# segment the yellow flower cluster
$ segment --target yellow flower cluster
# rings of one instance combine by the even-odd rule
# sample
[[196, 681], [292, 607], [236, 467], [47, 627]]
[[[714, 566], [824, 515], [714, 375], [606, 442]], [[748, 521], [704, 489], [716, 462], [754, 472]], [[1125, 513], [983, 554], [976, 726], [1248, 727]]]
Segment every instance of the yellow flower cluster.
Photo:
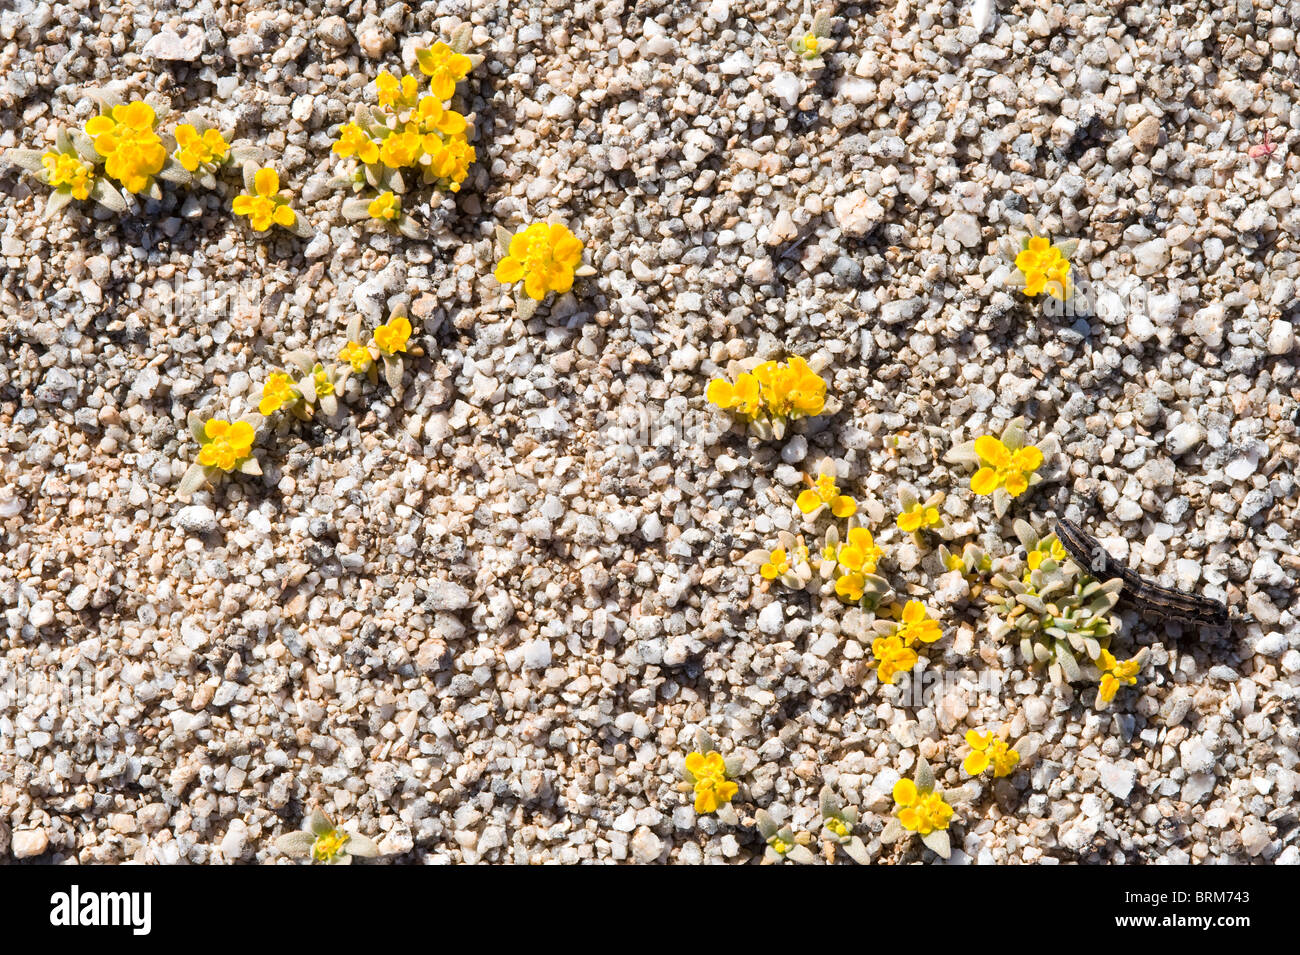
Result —
[[972, 776], [978, 775], [992, 765], [994, 778], [1008, 776], [1019, 762], [1020, 756], [1016, 750], [1010, 748], [1005, 741], [991, 732], [981, 733], [971, 729], [965, 735], [965, 739], [972, 751], [968, 754], [963, 762], [963, 769]]
[[726, 778], [726, 769], [725, 762], [721, 754], [715, 751], [704, 753], [696, 751], [687, 755], [685, 762], [686, 770], [694, 780], [695, 809], [697, 813], [714, 813], [721, 804], [729, 803], [738, 791], [738, 786]]
[[1069, 297], [1071, 291], [1070, 264], [1060, 248], [1054, 246], [1047, 237], [1029, 237], [1014, 261], [1024, 280], [1024, 294], [1034, 297], [1046, 291], [1055, 298], [1063, 300]]
[[947, 829], [954, 811], [937, 791], [920, 792], [913, 781], [901, 778], [893, 787], [893, 797], [897, 805], [896, 816], [904, 829], [916, 832], [923, 836], [937, 830]]
[[497, 265], [493, 276], [502, 284], [511, 285], [523, 280], [525, 293], [533, 300], [540, 301], [551, 291], [561, 295], [571, 290], [574, 282], [575, 272], [580, 267], [584, 244], [563, 224], [534, 223], [517, 232], [509, 241], [508, 252]]
[[214, 467], [226, 472], [234, 470], [239, 464], [250, 456], [252, 444], [255, 438], [255, 431], [249, 423], [242, 421], [231, 422], [215, 418], [206, 422], [204, 429], [205, 439], [202, 443], [198, 459], [199, 463], [205, 467]]
[[85, 131], [92, 139], [96, 152], [105, 158], [105, 171], [109, 177], [117, 181], [129, 192], [137, 194], [146, 190], [167, 161], [167, 149], [155, 131], [156, 115], [152, 107], [142, 101], [115, 105], [109, 113], [97, 116], [86, 122]]
[[925, 607], [920, 601], [913, 600], [907, 602], [899, 614], [899, 625], [892, 633], [878, 637], [872, 642], [872, 651], [877, 667], [878, 677], [882, 683], [892, 684], [897, 673], [910, 671], [919, 659], [915, 649], [915, 644], [931, 644], [942, 638], [942, 630], [938, 622], [930, 618]]
[[[377, 98], [383, 115], [379, 123], [368, 127], [356, 121], [342, 126], [331, 150], [341, 158], [355, 158], [367, 166], [381, 165], [390, 169], [418, 168], [428, 182], [438, 181], [451, 191], [459, 191], [477, 154], [468, 141], [469, 126], [465, 116], [446, 107], [443, 103], [454, 95], [455, 84], [469, 72], [470, 58], [453, 52], [445, 44], [437, 43], [432, 50], [417, 51], [422, 70], [430, 76], [431, 95], [420, 96], [418, 79], [409, 74], [398, 77], [383, 70], [375, 80]], [[374, 218], [396, 218], [375, 215], [372, 211]]]
[[175, 158], [187, 171], [194, 172], [203, 164], [218, 164], [225, 161], [230, 151], [230, 145], [217, 129], [208, 129], [201, 133], [191, 124], [178, 124], [173, 132], [178, 146]]
[[985, 495], [993, 494], [999, 487], [1004, 487], [1011, 497], [1018, 497], [1028, 488], [1030, 476], [1042, 465], [1044, 459], [1040, 450], [1032, 445], [1022, 447], [1013, 452], [999, 439], [990, 435], [983, 435], [975, 441], [974, 448], [983, 466], [972, 476], [971, 487], [976, 494]]
[[879, 560], [885, 552], [875, 543], [872, 533], [865, 527], [853, 527], [848, 530], [846, 543], [840, 545], [834, 556], [840, 570], [844, 572], [836, 578], [835, 591], [840, 598], [851, 603], [856, 603], [862, 599], [866, 583], [866, 575], [875, 573]]
[[296, 214], [289, 206], [287, 200], [280, 193], [280, 183], [278, 174], [273, 168], [265, 167], [255, 172], [252, 192], [246, 192], [234, 198], [232, 207], [235, 214], [249, 217], [250, 226], [257, 231], [268, 231], [274, 223], [287, 228], [293, 227], [297, 219]]
[[810, 368], [802, 358], [795, 356], [784, 363], [769, 361], [762, 363], [750, 373], [742, 373], [734, 383], [724, 378], [714, 378], [707, 387], [706, 399], [721, 409], [751, 420], [763, 413], [772, 418], [795, 418], [821, 414], [825, 406], [826, 382]]
[[1140, 667], [1139, 661], [1135, 659], [1119, 662], [1107, 649], [1103, 649], [1095, 662], [1102, 673], [1099, 686], [1098, 699], [1103, 703], [1111, 702], [1122, 685], [1135, 685]]
[[92, 165], [82, 161], [76, 154], [54, 151], [49, 151], [42, 156], [41, 163], [47, 173], [49, 185], [60, 191], [67, 191], [74, 199], [83, 200], [89, 197], [90, 191], [94, 184], [94, 169]]

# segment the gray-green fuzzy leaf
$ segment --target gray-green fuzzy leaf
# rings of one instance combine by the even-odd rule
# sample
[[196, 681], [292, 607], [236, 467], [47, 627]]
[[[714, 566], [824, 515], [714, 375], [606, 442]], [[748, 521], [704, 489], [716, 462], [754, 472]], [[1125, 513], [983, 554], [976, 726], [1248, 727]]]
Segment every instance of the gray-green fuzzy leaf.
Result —
[[930, 849], [945, 860], [951, 857], [951, 849], [949, 837], [946, 830], [934, 830], [929, 833], [921, 836], [922, 842]]

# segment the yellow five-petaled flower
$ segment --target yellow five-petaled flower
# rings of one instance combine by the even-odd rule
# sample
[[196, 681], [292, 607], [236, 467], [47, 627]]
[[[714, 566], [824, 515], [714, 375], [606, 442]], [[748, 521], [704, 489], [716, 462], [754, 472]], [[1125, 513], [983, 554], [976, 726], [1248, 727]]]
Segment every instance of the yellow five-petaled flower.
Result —
[[407, 344], [412, 332], [412, 327], [408, 319], [401, 315], [394, 315], [387, 324], [377, 327], [374, 332], [374, 343], [383, 354], [391, 356], [399, 352], [407, 352]]
[[763, 362], [755, 368], [753, 373], [759, 384], [763, 403], [769, 414], [776, 417], [795, 416], [817, 416], [825, 409], [826, 382], [814, 372], [804, 359], [798, 356], [791, 356], [784, 364], [773, 361]]
[[496, 279], [503, 284], [513, 284], [523, 279], [525, 292], [531, 298], [540, 302], [548, 292], [566, 293], [573, 287], [575, 270], [580, 266], [584, 244], [563, 224], [533, 223], [515, 234], [510, 241], [507, 254], [496, 267], [494, 274]]
[[269, 230], [274, 223], [288, 228], [296, 223], [296, 215], [279, 193], [280, 185], [278, 173], [273, 168], [263, 167], [256, 172], [254, 178], [254, 192], [235, 196], [232, 207], [235, 214], [247, 216], [253, 229], [260, 231]]
[[893, 797], [897, 805], [896, 815], [903, 828], [926, 836], [933, 831], [946, 829], [954, 812], [938, 792], [933, 790], [922, 794], [911, 780], [901, 779], [893, 787]]
[[963, 762], [963, 769], [972, 776], [979, 774], [992, 765], [994, 777], [1003, 777], [1009, 775], [1018, 763], [1021, 756], [1017, 751], [1009, 747], [1005, 741], [991, 732], [981, 733], [971, 729], [965, 735], [965, 739], [972, 751]]
[[206, 422], [204, 429], [204, 437], [198, 459], [199, 464], [229, 472], [250, 456], [255, 434], [253, 427], [245, 421], [230, 422], [215, 418]]
[[976, 494], [985, 495], [993, 494], [999, 487], [1004, 487], [1013, 499], [1022, 494], [1028, 487], [1029, 478], [1042, 464], [1044, 459], [1040, 450], [1033, 446], [1022, 447], [1013, 452], [999, 439], [990, 435], [983, 435], [975, 441], [974, 450], [984, 465], [972, 476], [971, 487]]

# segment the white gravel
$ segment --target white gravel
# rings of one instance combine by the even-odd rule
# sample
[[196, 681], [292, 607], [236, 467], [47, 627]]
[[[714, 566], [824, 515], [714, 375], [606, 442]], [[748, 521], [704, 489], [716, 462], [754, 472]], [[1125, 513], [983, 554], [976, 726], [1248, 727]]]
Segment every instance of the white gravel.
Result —
[[[254, 238], [228, 211], [232, 194], [172, 189], [138, 216], [41, 218], [45, 189], [11, 168], [0, 173], [0, 626], [0, 857], [89, 863], [278, 861], [272, 842], [317, 806], [400, 862], [755, 862], [764, 847], [752, 828], [695, 817], [674, 766], [702, 725], [746, 765], [736, 806], [812, 829], [822, 784], [864, 812], [859, 831], [875, 859], [934, 859], [914, 841], [881, 847], [892, 783], [926, 757], [945, 788], [960, 788], [964, 730], [1004, 727], [1033, 754], [1008, 780], [978, 780], [953, 821], [957, 861], [1299, 862], [1297, 543], [1296, 235], [1300, 234], [1296, 22], [1284, 3], [1182, 3], [1177, 17], [1151, 4], [841, 4], [825, 71], [805, 74], [783, 42], [802, 22], [802, 5], [764, 1], [368, 4], [199, 1], [185, 8], [18, 0], [0, 15], [0, 147], [40, 148], [91, 113], [88, 91], [107, 88], [197, 110], [267, 148], [316, 236]], [[760, 588], [741, 556], [800, 526], [790, 511], [804, 469], [829, 453], [896, 563], [882, 564], [897, 592], [930, 600], [940, 576], [891, 525], [898, 485], [946, 493], [945, 521], [999, 554], [1011, 548], [1010, 518], [1078, 517], [1139, 573], [1227, 599], [1240, 617], [1230, 634], [1180, 632], [1127, 616], [1122, 646], [1152, 648], [1141, 682], [1099, 715], [1088, 691], [1061, 694], [985, 633], [980, 606], [949, 586], [930, 666], [966, 677], [929, 700], [880, 687], [844, 634], [841, 604]], [[329, 143], [375, 76], [454, 23], [467, 15], [484, 62], [461, 88], [462, 109], [477, 116], [479, 160], [458, 196], [418, 207], [433, 236], [426, 243], [366, 232], [342, 218]], [[406, 301], [427, 357], [411, 362], [401, 400], [354, 377], [337, 420], [282, 428], [262, 441], [263, 478], [238, 478], [183, 505], [174, 490], [193, 452], [184, 418], [254, 397], [265, 372], [290, 348], [337, 350], [354, 309], [371, 322]], [[784, 443], [748, 440], [703, 403], [704, 384], [733, 359], [818, 355], [840, 412], [801, 424]], [[585, 242], [598, 275], [525, 322], [492, 279], [494, 229], [561, 214]], [[1064, 450], [1054, 478], [1017, 503], [1002, 527], [943, 452], [1018, 415]], [[1031, 212], [1053, 236], [1080, 237], [1075, 272], [1121, 303], [1090, 315], [1051, 316], [1009, 288], [997, 246]], [[1278, 147], [1265, 161], [1245, 155], [1268, 129]]]

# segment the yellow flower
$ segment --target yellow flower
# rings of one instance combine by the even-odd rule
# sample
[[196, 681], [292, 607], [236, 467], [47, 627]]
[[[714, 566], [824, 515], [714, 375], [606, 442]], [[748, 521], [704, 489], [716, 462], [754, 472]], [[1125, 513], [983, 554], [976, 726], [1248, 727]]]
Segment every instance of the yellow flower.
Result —
[[1027, 555], [1027, 564], [1031, 571], [1039, 568], [1044, 560], [1049, 558], [1059, 563], [1066, 559], [1067, 553], [1058, 539], [1053, 536], [1039, 542], [1038, 546]]
[[332, 147], [332, 151], [343, 158], [354, 156], [365, 165], [371, 165], [379, 161], [380, 147], [357, 123], [349, 123], [340, 128], [339, 138]]
[[413, 165], [417, 162], [422, 151], [422, 138], [416, 129], [405, 129], [401, 132], [394, 132], [383, 139], [379, 151], [379, 157], [383, 164], [391, 168], [401, 168]]
[[333, 379], [329, 372], [319, 361], [312, 369], [313, 388], [317, 397], [326, 397], [335, 393], [335, 387]]
[[849, 572], [837, 578], [835, 586], [836, 594], [846, 601], [852, 603], [856, 603], [862, 599], [865, 587], [865, 578], [863, 574], [858, 572]]
[[401, 215], [401, 200], [393, 191], [385, 191], [372, 200], [368, 207], [368, 214], [373, 218], [388, 221], [396, 220]]
[[229, 422], [221, 419], [210, 419], [204, 426], [205, 439], [202, 443], [198, 459], [199, 463], [206, 467], [215, 467], [228, 472], [232, 470], [251, 454], [251, 446], [256, 434], [251, 425], [244, 421]]
[[510, 241], [508, 253], [497, 266], [494, 274], [497, 281], [508, 285], [523, 280], [526, 294], [534, 300], [541, 301], [548, 292], [565, 293], [572, 288], [575, 271], [581, 263], [583, 244], [564, 224], [535, 223], [515, 234]]
[[1102, 672], [1098, 697], [1101, 702], [1106, 703], [1111, 702], [1122, 685], [1136, 685], [1140, 663], [1134, 659], [1120, 662], [1107, 650], [1103, 649], [1096, 661], [1098, 667]]
[[919, 659], [915, 651], [905, 645], [898, 634], [877, 637], [872, 643], [872, 652], [877, 664], [878, 677], [882, 683], [893, 685], [897, 673], [910, 671]]
[[740, 376], [734, 386], [724, 379], [715, 379], [709, 384], [706, 396], [710, 402], [726, 410], [732, 410], [752, 419], [762, 411], [773, 417], [797, 417], [820, 414], [824, 410], [826, 389], [825, 381], [815, 374], [804, 360], [795, 356], [785, 364], [769, 361], [760, 364], [752, 372]]
[[833, 474], [821, 473], [811, 487], [799, 493], [795, 504], [803, 514], [807, 515], [819, 510], [823, 505], [829, 505], [833, 515], [837, 518], [846, 518], [856, 513], [856, 502], [851, 497], [840, 494]]
[[375, 84], [380, 105], [396, 111], [407, 109], [415, 105], [418, 94], [418, 82], [415, 77], [408, 74], [399, 79], [387, 71], [381, 71], [376, 79]]
[[693, 752], [686, 756], [685, 767], [694, 784], [695, 806], [697, 813], [714, 813], [720, 805], [729, 803], [738, 791], [738, 786], [727, 779], [725, 762], [721, 754], [715, 751], [709, 753]]
[[896, 816], [905, 829], [926, 835], [935, 830], [942, 830], [948, 827], [953, 811], [938, 792], [933, 790], [925, 793], [920, 792], [912, 781], [902, 778], [894, 786], [893, 797], [897, 805]]
[[790, 358], [787, 364], [788, 371], [792, 378], [787, 391], [788, 398], [793, 412], [801, 416], [815, 416], [821, 414], [825, 405], [826, 382], [812, 370], [803, 359], [796, 356]]
[[83, 162], [78, 156], [68, 153], [49, 151], [42, 156], [41, 162], [47, 173], [48, 184], [57, 190], [70, 193], [73, 198], [80, 200], [88, 198], [94, 183], [94, 169], [91, 164]]
[[814, 33], [807, 33], [803, 39], [803, 45], [806, 53], [813, 57], [817, 54], [819, 47], [819, 39]]
[[464, 115], [444, 107], [438, 99], [432, 96], [425, 96], [420, 99], [417, 107], [415, 119], [423, 133], [435, 132], [447, 136], [455, 136], [463, 134], [469, 126]]
[[369, 349], [359, 342], [349, 340], [340, 351], [337, 357], [349, 364], [354, 372], [363, 373], [369, 368], [373, 360]]
[[825, 820], [824, 823], [825, 828], [840, 838], [847, 838], [850, 834], [850, 829], [841, 819], [832, 817]]
[[1070, 265], [1059, 248], [1055, 246], [1046, 237], [1031, 237], [1016, 257], [1015, 264], [1025, 281], [1023, 290], [1027, 296], [1035, 297], [1045, 291], [1056, 298], [1064, 300], [1071, 292]]
[[896, 523], [899, 528], [906, 532], [913, 532], [925, 527], [938, 525], [941, 521], [938, 509], [933, 507], [926, 507], [919, 502], [897, 516]]
[[895, 634], [909, 647], [915, 642], [934, 643], [943, 636], [941, 626], [934, 620], [929, 618], [925, 606], [919, 601], [911, 600], [903, 607], [901, 615], [901, 625]]
[[408, 319], [401, 315], [394, 315], [388, 323], [375, 329], [373, 338], [375, 344], [383, 354], [390, 356], [407, 350], [407, 343], [412, 332], [412, 327]]
[[820, 414], [824, 408], [826, 384], [799, 356], [792, 356], [785, 364], [772, 361], [763, 362], [753, 370], [760, 385], [763, 403], [769, 414], [775, 417], [814, 415]]
[[289, 375], [277, 372], [269, 375], [263, 387], [261, 399], [259, 403], [259, 411], [263, 416], [267, 416], [281, 409], [284, 405], [296, 402], [298, 394]]
[[760, 392], [758, 383], [752, 374], [742, 373], [733, 384], [722, 378], [712, 379], [706, 390], [706, 400], [724, 410], [731, 410], [742, 416], [752, 418], [758, 414], [760, 407]]
[[870, 531], [862, 527], [850, 528], [847, 534], [847, 543], [841, 546], [838, 553], [838, 562], [853, 572], [874, 573], [879, 560], [884, 554], [883, 549], [876, 545]]
[[458, 192], [461, 184], [467, 176], [469, 167], [476, 161], [476, 151], [463, 136], [454, 136], [446, 141], [444, 151], [445, 157], [440, 167], [440, 176], [451, 181], [449, 187], [452, 192]]
[[456, 84], [466, 76], [472, 67], [472, 62], [468, 56], [454, 52], [447, 44], [438, 41], [429, 49], [415, 51], [420, 71], [430, 78], [430, 88], [432, 93], [441, 100], [448, 100], [454, 95]]
[[167, 159], [166, 148], [154, 130], [156, 115], [152, 107], [140, 100], [114, 106], [110, 114], [97, 116], [87, 122], [85, 130], [92, 139], [96, 152], [105, 158], [105, 173], [122, 184], [128, 192], [139, 193], [147, 189], [155, 176], [160, 172]]
[[334, 829], [316, 837], [312, 846], [311, 853], [313, 861], [327, 863], [331, 861], [342, 852], [350, 837], [345, 831]]
[[972, 751], [963, 762], [963, 768], [970, 776], [978, 775], [992, 764], [995, 778], [1009, 775], [1014, 769], [1020, 757], [1017, 751], [1008, 747], [1007, 743], [990, 732], [980, 733], [971, 729], [965, 734], [965, 738]]
[[178, 147], [176, 159], [187, 171], [194, 172], [201, 164], [221, 162], [229, 153], [229, 145], [217, 129], [209, 129], [200, 134], [195, 126], [188, 124], [180, 124], [173, 130]]
[[279, 193], [280, 184], [278, 175], [274, 169], [265, 167], [257, 171], [254, 178], [254, 193], [244, 193], [235, 197], [232, 206], [234, 214], [247, 216], [252, 228], [258, 231], [267, 231], [273, 223], [286, 227], [292, 227], [296, 221], [296, 215]]
[[975, 441], [975, 451], [984, 465], [972, 476], [971, 487], [976, 494], [985, 495], [992, 494], [1000, 487], [1005, 487], [1011, 497], [1017, 497], [1027, 489], [1029, 478], [1043, 464], [1043, 454], [1035, 446], [1025, 446], [1012, 453], [1002, 441], [992, 435], [983, 435]]
[[760, 569], [761, 576], [765, 579], [772, 580], [788, 572], [790, 568], [789, 560], [785, 548], [778, 547], [770, 552], [768, 561], [763, 564]]

